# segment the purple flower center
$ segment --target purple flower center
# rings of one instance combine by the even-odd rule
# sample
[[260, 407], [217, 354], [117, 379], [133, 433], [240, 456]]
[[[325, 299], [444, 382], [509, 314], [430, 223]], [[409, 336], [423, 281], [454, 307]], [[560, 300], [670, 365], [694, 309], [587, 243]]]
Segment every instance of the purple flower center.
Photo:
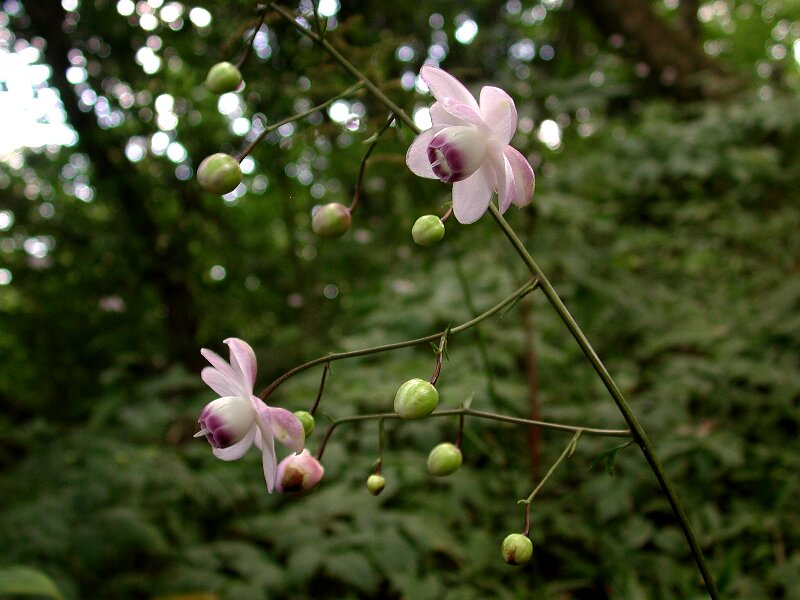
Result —
[[451, 183], [463, 180], [472, 175], [480, 166], [486, 153], [486, 143], [485, 136], [474, 127], [460, 126], [452, 126], [444, 129], [434, 136], [427, 148], [427, 156], [435, 175], [444, 182]]

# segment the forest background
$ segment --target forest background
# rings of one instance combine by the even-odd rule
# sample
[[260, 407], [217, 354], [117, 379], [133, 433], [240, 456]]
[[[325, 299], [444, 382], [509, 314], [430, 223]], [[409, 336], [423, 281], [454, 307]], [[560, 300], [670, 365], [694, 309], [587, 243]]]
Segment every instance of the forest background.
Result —
[[[448, 479], [432, 479], [424, 469], [428, 448], [455, 435], [456, 422], [387, 423], [384, 494], [372, 498], [363, 485], [377, 455], [377, 423], [339, 427], [326, 452], [323, 486], [305, 499], [267, 495], [256, 452], [233, 464], [217, 461], [205, 442], [193, 439], [198, 411], [215, 396], [200, 382], [201, 346], [222, 352], [222, 339], [233, 335], [251, 342], [259, 358], [258, 390], [295, 365], [327, 353], [419, 337], [465, 321], [500, 301], [528, 277], [489, 217], [467, 227], [448, 220], [445, 240], [433, 249], [413, 245], [409, 231], [418, 215], [444, 212], [451, 188], [410, 175], [403, 160], [413, 133], [401, 126], [384, 133], [369, 162], [353, 229], [338, 240], [319, 240], [310, 230], [311, 208], [325, 201], [349, 202], [367, 139], [384, 124], [388, 112], [364, 93], [269, 135], [246, 162], [244, 185], [222, 198], [202, 192], [192, 174], [208, 153], [241, 150], [251, 129], [307, 109], [352, 86], [351, 77], [272, 12], [257, 35], [241, 92], [215, 97], [202, 86], [210, 65], [239, 56], [256, 21], [254, 3], [156, 0], [4, 1], [0, 15], [0, 94], [5, 133], [0, 168], [0, 574], [56, 598], [419, 598], [668, 599], [705, 597], [685, 541], [655, 480], [635, 446], [602, 460], [615, 441], [584, 438], [532, 505], [533, 562], [513, 569], [500, 559], [499, 541], [522, 526], [518, 499], [526, 497], [569, 440], [564, 434], [468, 420], [462, 470]], [[437, 62], [471, 86], [498, 85], [513, 95], [521, 120], [514, 143], [534, 164], [538, 184], [532, 206], [507, 214], [628, 396], [676, 484], [725, 599], [800, 598], [800, 444], [800, 160], [800, 4], [795, 0], [613, 0], [350, 2], [322, 1], [330, 40], [422, 124], [431, 100], [415, 77], [426, 60]], [[473, 408], [599, 427], [625, 426], [604, 389], [543, 297], [533, 294], [502, 315], [452, 340], [438, 387], [448, 409], [472, 396]], [[388, 410], [398, 384], [432, 370], [430, 347], [334, 364], [321, 410], [335, 417]], [[271, 402], [293, 410], [309, 409], [322, 371], [310, 370], [281, 387]], [[13, 142], [7, 132], [26, 115], [61, 128], [53, 140]], [[308, 446], [317, 448], [326, 422], [321, 415]]]

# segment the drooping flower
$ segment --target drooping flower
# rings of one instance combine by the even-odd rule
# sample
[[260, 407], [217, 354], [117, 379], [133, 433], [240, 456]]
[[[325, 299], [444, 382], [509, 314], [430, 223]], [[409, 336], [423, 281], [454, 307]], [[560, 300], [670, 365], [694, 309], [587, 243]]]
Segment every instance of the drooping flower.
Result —
[[458, 221], [465, 224], [474, 222], [484, 214], [488, 207], [493, 192], [497, 193], [500, 212], [505, 212], [511, 203], [524, 207], [530, 202], [535, 183], [533, 170], [526, 158], [509, 144], [517, 128], [517, 114], [514, 102], [508, 94], [499, 88], [486, 86], [481, 89], [479, 103], [461, 82], [443, 70], [435, 67], [423, 66], [419, 73], [437, 101], [430, 108], [432, 127], [418, 135], [407, 152], [406, 162], [411, 171], [422, 177], [439, 179], [453, 185], [453, 212]]
[[205, 436], [213, 448], [213, 454], [222, 460], [231, 461], [240, 458], [254, 443], [262, 452], [264, 474], [268, 490], [271, 494], [276, 482], [277, 464], [274, 442], [276, 440], [298, 453], [304, 448], [304, 429], [298, 418], [291, 412], [285, 409], [268, 406], [252, 393], [257, 371], [256, 357], [252, 349], [245, 341], [235, 338], [224, 339], [230, 350], [230, 359], [228, 363], [212, 350], [202, 349], [201, 353], [213, 366], [203, 368], [201, 375], [204, 382], [221, 396], [204, 407], [198, 419], [201, 429], [194, 437]]
[[290, 495], [304, 495], [313, 489], [321, 480], [324, 474], [324, 469], [317, 459], [310, 454], [305, 448], [302, 453], [288, 456], [279, 463], [277, 468], [276, 489], [279, 493]]

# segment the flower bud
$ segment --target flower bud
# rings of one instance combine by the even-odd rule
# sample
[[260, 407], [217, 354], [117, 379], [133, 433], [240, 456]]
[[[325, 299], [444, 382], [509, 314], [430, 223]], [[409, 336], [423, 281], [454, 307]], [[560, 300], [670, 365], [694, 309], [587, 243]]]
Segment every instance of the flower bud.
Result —
[[344, 234], [350, 227], [352, 222], [350, 211], [343, 204], [337, 203], [328, 203], [316, 209], [312, 215], [312, 229], [315, 234], [321, 237], [328, 238], [335, 238]]
[[435, 410], [439, 400], [439, 394], [435, 387], [427, 381], [416, 378], [407, 381], [398, 389], [394, 401], [394, 410], [402, 419], [418, 419], [426, 416]]
[[445, 226], [439, 217], [435, 215], [424, 215], [416, 220], [412, 228], [412, 236], [416, 244], [423, 246], [430, 246], [436, 244], [443, 238], [445, 231]]
[[321, 480], [324, 474], [324, 469], [317, 459], [310, 454], [307, 448], [300, 453], [288, 456], [278, 463], [275, 489], [280, 493], [295, 496], [303, 495], [311, 491]]
[[242, 76], [238, 68], [229, 62], [221, 62], [216, 64], [209, 70], [205, 83], [208, 90], [216, 94], [221, 94], [236, 90], [242, 82]]
[[197, 172], [197, 177], [200, 184], [203, 188], [210, 192], [222, 195], [231, 192], [238, 186], [242, 179], [242, 172], [239, 164], [236, 159], [229, 155], [224, 153], [216, 153], [205, 158], [198, 167]]
[[372, 495], [375, 496], [379, 495], [383, 490], [385, 486], [385, 478], [381, 475], [377, 474], [373, 474], [368, 477], [366, 484], [367, 488]]
[[511, 565], [520, 565], [529, 561], [532, 555], [532, 541], [524, 534], [514, 533], [507, 536], [503, 541], [501, 547], [501, 551], [504, 561]]
[[204, 435], [211, 445], [215, 448], [226, 448], [235, 444], [243, 439], [254, 425], [256, 415], [251, 403], [245, 398], [233, 396], [217, 398], [205, 406], [198, 419], [201, 429], [195, 437]]
[[315, 425], [315, 420], [313, 416], [309, 412], [300, 410], [295, 412], [294, 414], [298, 419], [302, 425], [304, 430], [305, 438], [307, 439], [314, 429]]
[[427, 468], [430, 474], [439, 477], [450, 475], [459, 469], [462, 463], [462, 454], [459, 448], [451, 443], [445, 442], [439, 444], [433, 448], [429, 454], [427, 461]]

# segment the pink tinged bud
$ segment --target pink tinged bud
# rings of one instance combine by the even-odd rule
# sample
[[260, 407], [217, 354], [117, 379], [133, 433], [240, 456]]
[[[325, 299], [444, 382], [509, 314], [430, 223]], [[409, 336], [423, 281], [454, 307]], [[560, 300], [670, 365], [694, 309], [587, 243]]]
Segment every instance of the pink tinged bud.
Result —
[[316, 209], [312, 215], [312, 229], [315, 234], [321, 237], [328, 238], [334, 238], [339, 237], [351, 228], [352, 219], [350, 211], [347, 207], [339, 203], [328, 203]]
[[202, 411], [198, 419], [201, 429], [194, 437], [204, 436], [214, 448], [218, 449], [230, 447], [245, 438], [254, 425], [255, 413], [250, 401], [241, 397], [230, 396], [216, 399], [207, 405]]
[[275, 489], [280, 493], [295, 496], [303, 495], [309, 492], [318, 485], [324, 474], [324, 469], [317, 459], [312, 456], [306, 448], [299, 454], [291, 455], [286, 457], [278, 464]]
[[482, 165], [486, 152], [486, 135], [475, 127], [471, 126], [452, 126], [444, 129], [433, 137], [427, 148], [427, 156], [434, 173], [440, 180], [450, 183], [464, 180], [471, 175]]

